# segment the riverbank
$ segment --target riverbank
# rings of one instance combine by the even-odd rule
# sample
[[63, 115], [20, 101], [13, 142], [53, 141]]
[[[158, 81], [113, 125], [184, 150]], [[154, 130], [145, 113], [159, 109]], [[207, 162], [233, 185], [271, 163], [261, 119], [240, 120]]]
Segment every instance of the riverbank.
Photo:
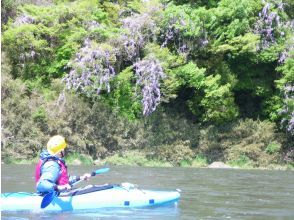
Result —
[[[267, 166], [255, 166], [249, 161], [246, 162], [242, 161], [226, 161], [225, 163], [221, 161], [217, 161], [209, 163], [209, 159], [202, 156], [197, 156], [192, 160], [184, 160], [177, 164], [172, 163], [168, 161], [158, 160], [149, 158], [142, 152], [135, 150], [133, 151], [129, 151], [122, 153], [118, 153], [108, 157], [104, 159], [93, 160], [90, 156], [79, 154], [74, 154], [68, 155], [65, 159], [68, 165], [86, 165], [109, 166], [129, 166], [152, 167], [185, 167], [206, 168], [210, 168], [217, 169], [215, 168], [228, 169], [250, 169], [273, 170], [294, 170], [294, 164], [290, 163], [284, 164], [270, 164]], [[17, 160], [10, 158], [3, 161], [2, 159], [2, 164], [36, 164], [38, 160], [38, 157], [30, 160]]]

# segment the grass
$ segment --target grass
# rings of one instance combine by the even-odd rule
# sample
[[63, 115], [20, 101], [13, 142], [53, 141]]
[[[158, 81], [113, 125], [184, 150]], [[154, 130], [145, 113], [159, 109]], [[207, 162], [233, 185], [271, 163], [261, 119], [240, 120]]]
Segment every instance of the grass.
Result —
[[27, 159], [20, 159], [10, 158], [6, 158], [1, 162], [4, 162], [6, 164], [34, 164], [38, 163], [39, 158]]
[[86, 165], [90, 165], [93, 164], [93, 160], [91, 156], [76, 153], [72, 153], [68, 155], [65, 158], [66, 163], [70, 165], [72, 164], [77, 165], [82, 164]]
[[241, 155], [238, 159], [234, 160], [228, 161], [228, 165], [232, 167], [243, 168], [252, 168], [254, 167], [252, 162], [247, 156], [243, 155]]
[[198, 155], [192, 160], [185, 160], [181, 161], [180, 166], [181, 167], [207, 167], [208, 165], [208, 161], [206, 157], [202, 155]]
[[145, 153], [138, 150], [134, 150], [132, 151], [128, 151], [121, 153], [117, 153], [112, 156], [108, 157], [104, 160], [101, 162], [105, 164], [118, 165], [136, 166], [155, 167], [172, 167], [172, 164], [163, 161], [153, 160], [147, 159]]
[[[104, 164], [113, 165], [138, 166], [147, 167], [174, 167], [171, 163], [165, 161], [161, 161], [147, 158], [146, 153], [142, 151], [138, 150], [132, 150], [114, 154], [104, 159], [99, 162], [102, 166]], [[282, 164], [271, 164], [265, 167], [256, 167], [253, 163], [248, 157], [244, 156], [240, 156], [237, 160], [228, 161], [225, 163], [233, 168], [246, 169], [258, 169], [281, 170], [294, 170], [294, 163]], [[75, 153], [73, 153], [66, 156], [65, 160], [68, 165], [93, 165], [94, 162], [91, 156]], [[180, 167], [206, 167], [209, 165], [208, 160], [205, 156], [198, 155], [192, 160], [184, 160], [180, 162]], [[26, 159], [22, 159], [6, 158], [1, 161], [7, 164], [36, 164], [40, 158]]]

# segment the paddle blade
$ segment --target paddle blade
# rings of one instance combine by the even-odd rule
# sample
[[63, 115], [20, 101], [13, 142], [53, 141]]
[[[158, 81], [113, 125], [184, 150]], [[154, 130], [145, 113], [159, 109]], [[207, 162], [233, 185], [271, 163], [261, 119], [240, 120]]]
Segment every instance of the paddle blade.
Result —
[[47, 207], [53, 200], [57, 195], [57, 193], [58, 192], [55, 191], [51, 192], [45, 195], [43, 199], [42, 198], [41, 207], [42, 209]]
[[96, 174], [95, 175], [104, 173], [109, 171], [109, 168], [103, 168], [99, 169], [92, 173]]

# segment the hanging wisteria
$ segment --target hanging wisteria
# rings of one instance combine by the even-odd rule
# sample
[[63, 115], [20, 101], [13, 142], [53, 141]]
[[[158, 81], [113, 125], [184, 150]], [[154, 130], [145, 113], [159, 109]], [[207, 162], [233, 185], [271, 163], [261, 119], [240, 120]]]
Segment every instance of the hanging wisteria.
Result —
[[284, 88], [284, 103], [283, 110], [279, 113], [282, 114], [284, 117], [283, 121], [282, 119], [282, 124], [286, 126], [288, 132], [289, 132], [294, 135], [294, 85], [286, 85]]
[[[151, 9], [139, 14], [131, 14], [131, 16], [121, 19], [123, 33], [114, 41], [108, 41], [115, 49], [110, 50], [104, 49], [100, 46], [96, 44], [89, 39], [85, 40], [84, 45], [76, 55], [76, 56], [68, 65], [71, 69], [69, 73], [64, 79], [68, 89], [72, 89], [92, 96], [94, 90], [96, 94], [100, 94], [101, 90], [105, 88], [109, 93], [110, 90], [110, 81], [116, 74], [114, 67], [116, 60], [112, 59], [120, 56], [125, 60], [134, 63], [136, 79], [137, 79], [136, 84], [140, 86], [143, 98], [142, 102], [144, 115], [148, 115], [155, 110], [160, 101], [160, 79], [164, 77], [163, 71], [158, 61], [154, 59], [148, 59], [140, 61], [140, 53], [146, 44], [155, 38], [157, 29], [156, 24], [151, 15], [160, 9], [152, 7]], [[90, 22], [85, 25], [90, 29], [99, 27], [98, 22]]]
[[106, 47], [99, 46], [90, 40], [86, 38], [84, 45], [76, 55], [75, 59], [69, 63], [69, 67], [71, 67], [69, 74], [65, 76], [64, 80], [66, 83], [68, 89], [72, 89], [86, 93], [95, 93], [99, 94], [103, 88], [106, 88], [107, 92], [110, 92], [110, 86], [109, 81], [116, 75], [115, 71], [114, 66], [116, 55], [116, 50]]
[[16, 26], [19, 26], [25, 24], [31, 24], [35, 22], [35, 19], [32, 17], [28, 15], [24, 14], [23, 14], [19, 16], [15, 19], [15, 20], [13, 24]]
[[135, 14], [121, 20], [122, 24], [122, 26], [125, 31], [121, 36], [119, 40], [122, 44], [124, 47], [124, 53], [126, 57], [127, 60], [134, 62], [139, 58], [139, 54], [141, 49], [145, 46], [147, 42], [154, 38], [156, 30], [156, 24], [149, 13], [143, 13], [141, 14]]
[[169, 44], [173, 42], [178, 41], [178, 45], [176, 46], [179, 53], [186, 53], [190, 50], [189, 49], [186, 43], [184, 43], [182, 38], [181, 35], [180, 29], [176, 25], [178, 21], [183, 27], [184, 25], [185, 27], [186, 23], [185, 19], [177, 16], [173, 16], [169, 19], [168, 23], [167, 28], [163, 34], [162, 35], [162, 36], [164, 40], [162, 44], [161, 43], [161, 47], [165, 47]]
[[154, 58], [149, 58], [139, 61], [134, 64], [135, 69], [136, 83], [139, 87], [140, 86], [143, 98], [142, 100], [143, 108], [143, 115], [148, 115], [152, 113], [160, 102], [160, 96], [161, 98], [160, 89], [160, 80], [165, 77], [165, 75], [159, 61]]
[[285, 32], [280, 32], [276, 29], [282, 26], [281, 18], [278, 13], [279, 12], [284, 10], [284, 5], [283, 3], [271, 4], [267, 2], [264, 2], [264, 6], [259, 14], [258, 20], [257, 21], [255, 25], [255, 29], [254, 31], [255, 33], [260, 35], [261, 37], [261, 43], [259, 47], [261, 47], [258, 49], [263, 49], [267, 48], [272, 44], [276, 42], [276, 37], [279, 36], [283, 36]]
[[292, 36], [285, 45], [285, 50], [280, 54], [278, 62], [280, 63], [278, 64], [283, 64], [288, 57], [290, 56], [290, 52], [294, 51], [294, 20], [290, 20], [292, 21], [286, 23], [287, 26], [290, 27], [290, 31], [292, 32]]
[[[36, 55], [36, 51], [34, 49], [32, 45], [31, 45], [29, 49], [30, 50], [23, 48], [22, 53], [19, 54], [19, 60], [21, 64], [22, 62], [21, 66], [23, 66], [26, 62], [26, 61], [34, 59]], [[16, 18], [13, 24], [16, 26], [20, 26], [26, 24], [32, 24], [36, 22], [36, 20], [32, 17], [28, 15], [24, 14], [22, 14]]]
[[86, 21], [85, 24], [87, 30], [91, 30], [90, 31], [100, 27], [101, 26], [98, 22], [93, 20], [94, 21]]
[[[187, 54], [193, 49], [195, 49], [195, 47], [200, 48], [198, 49], [203, 48], [209, 43], [207, 37], [207, 33], [203, 27], [201, 27], [199, 32], [197, 36], [190, 37], [184, 36], [184, 33], [188, 31], [186, 29], [189, 29], [190, 32], [195, 32], [198, 28], [194, 21], [193, 22], [190, 18], [182, 17], [182, 15], [175, 16], [173, 15], [168, 21], [167, 29], [164, 32], [161, 36], [164, 40], [162, 44], [161, 43], [161, 47], [165, 47], [169, 45], [170, 44], [174, 43], [178, 53]], [[183, 30], [182, 30], [178, 26], [187, 28]]]

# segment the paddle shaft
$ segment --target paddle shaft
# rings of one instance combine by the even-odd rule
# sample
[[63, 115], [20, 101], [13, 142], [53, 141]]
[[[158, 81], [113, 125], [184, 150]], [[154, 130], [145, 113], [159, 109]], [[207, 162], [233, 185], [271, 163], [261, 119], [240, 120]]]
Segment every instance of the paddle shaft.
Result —
[[[95, 171], [94, 170], [91, 174], [91, 176], [96, 176], [97, 174], [101, 174], [109, 171], [109, 168], [102, 168], [100, 169], [99, 169]], [[76, 182], [75, 182], [71, 185], [75, 185], [79, 183], [83, 180], [85, 179], [81, 179], [81, 176], [80, 176], [76, 178]]]
[[[81, 179], [81, 176], [80, 176], [76, 178], [76, 182], [75, 182], [72, 184], [73, 186], [79, 183], [85, 179]], [[91, 176], [96, 176], [96, 172], [94, 170], [91, 174]]]

